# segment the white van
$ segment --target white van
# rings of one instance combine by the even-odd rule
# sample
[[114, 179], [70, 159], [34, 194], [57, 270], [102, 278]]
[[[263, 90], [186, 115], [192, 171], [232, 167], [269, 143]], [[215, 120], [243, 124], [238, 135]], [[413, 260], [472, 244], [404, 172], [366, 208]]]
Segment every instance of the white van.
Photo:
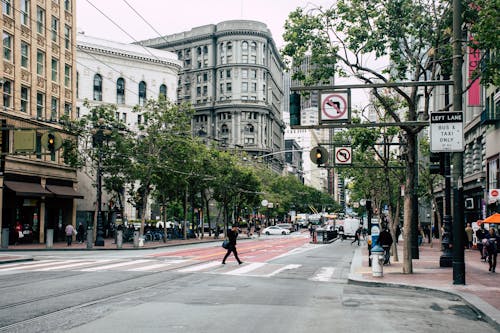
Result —
[[359, 219], [351, 218], [345, 218], [344, 221], [343, 225], [344, 229], [344, 239], [348, 237], [350, 237], [354, 238], [355, 236], [356, 231], [360, 226], [360, 221]]

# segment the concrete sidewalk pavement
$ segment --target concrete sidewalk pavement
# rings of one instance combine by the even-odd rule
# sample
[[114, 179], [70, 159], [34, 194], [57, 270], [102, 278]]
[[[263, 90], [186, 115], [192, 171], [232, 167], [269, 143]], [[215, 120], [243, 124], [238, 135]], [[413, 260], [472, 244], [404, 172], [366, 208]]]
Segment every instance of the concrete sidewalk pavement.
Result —
[[453, 285], [453, 271], [451, 267], [443, 268], [439, 267], [439, 260], [442, 253], [439, 240], [433, 240], [433, 244], [426, 243], [419, 247], [419, 259], [412, 260], [413, 274], [403, 274], [402, 265], [403, 250], [401, 240], [397, 247], [400, 262], [394, 262], [394, 257], [391, 257], [391, 264], [383, 266], [383, 277], [374, 277], [371, 268], [368, 263], [368, 250], [365, 242], [356, 251], [351, 266], [351, 271], [349, 277], [349, 283], [404, 287], [418, 289], [437, 290], [457, 295], [474, 308], [491, 324], [500, 331], [500, 273], [492, 273], [488, 271], [488, 263], [481, 261], [479, 250], [465, 250], [465, 285]]

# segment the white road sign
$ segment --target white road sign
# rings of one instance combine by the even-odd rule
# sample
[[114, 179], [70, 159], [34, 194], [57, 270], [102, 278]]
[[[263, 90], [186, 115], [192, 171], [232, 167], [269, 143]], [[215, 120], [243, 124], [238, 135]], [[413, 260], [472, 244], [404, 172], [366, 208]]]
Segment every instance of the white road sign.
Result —
[[457, 112], [437, 112], [431, 113], [430, 125], [431, 145], [430, 150], [433, 152], [462, 152], [464, 148], [463, 121], [463, 112], [459, 111]]
[[344, 121], [349, 120], [350, 115], [349, 112], [350, 100], [349, 95], [349, 91], [338, 91], [334, 92], [326, 92], [320, 94], [320, 122], [327, 121]]
[[336, 147], [335, 150], [335, 164], [351, 164], [352, 162], [352, 148], [350, 147]]

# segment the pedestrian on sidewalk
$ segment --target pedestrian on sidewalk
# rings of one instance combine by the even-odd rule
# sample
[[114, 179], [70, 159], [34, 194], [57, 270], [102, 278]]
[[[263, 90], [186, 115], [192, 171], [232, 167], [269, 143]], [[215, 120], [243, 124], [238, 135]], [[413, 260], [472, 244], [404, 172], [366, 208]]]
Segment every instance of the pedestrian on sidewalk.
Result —
[[357, 242], [358, 247], [360, 244], [360, 240], [362, 231], [362, 227], [361, 226], [359, 227], [358, 228], [355, 233], [355, 237], [353, 241], [352, 240], [351, 245], [356, 242]]
[[227, 237], [228, 235], [229, 242], [228, 246], [227, 251], [223, 259], [222, 264], [225, 264], [225, 262], [227, 258], [231, 253], [231, 251], [234, 255], [234, 256], [240, 265], [243, 263], [239, 258], [237, 253], [236, 244], [236, 240], [238, 236], [238, 228], [236, 224], [235, 223], [229, 231], [228, 229]]
[[390, 262], [390, 248], [393, 243], [393, 239], [391, 234], [386, 225], [385, 225], [382, 231], [380, 232], [378, 240], [379, 244], [384, 250], [384, 265], [389, 264]]
[[66, 242], [67, 240], [67, 246], [71, 246], [72, 242], [72, 238], [74, 233], [75, 233], [75, 230], [71, 223], [68, 223], [65, 228]]
[[467, 247], [468, 249], [472, 249], [473, 243], [473, 230], [471, 226], [471, 223], [467, 223], [467, 225], [465, 229], [465, 231], [467, 239]]
[[481, 255], [481, 260], [485, 260], [486, 259], [483, 253], [483, 239], [487, 236], [487, 232], [484, 226], [484, 224], [483, 222], [480, 226], [480, 227], [476, 232], [477, 243], [477, 247]]
[[493, 273], [495, 272], [497, 260], [498, 249], [500, 242], [500, 234], [497, 233], [493, 227], [492, 226], [489, 230], [489, 237], [486, 243], [485, 244], [488, 260], [489, 266], [489, 270]]
[[83, 243], [85, 239], [85, 229], [82, 223], [79, 223], [79, 225], [77, 231], [77, 241], [80, 241], [78, 242]]

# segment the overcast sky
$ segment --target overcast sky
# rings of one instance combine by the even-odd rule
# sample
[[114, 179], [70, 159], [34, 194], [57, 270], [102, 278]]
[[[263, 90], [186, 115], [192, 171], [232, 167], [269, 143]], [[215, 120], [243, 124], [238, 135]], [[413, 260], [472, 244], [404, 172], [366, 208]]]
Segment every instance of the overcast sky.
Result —
[[[108, 0], [104, 1], [92, 0], [77, 0], [77, 26], [79, 31], [84, 31], [86, 35], [103, 38], [125, 43], [146, 39], [159, 37], [158, 33], [167, 35], [189, 30], [194, 27], [210, 24], [216, 24], [226, 20], [243, 19], [256, 20], [265, 23], [271, 31], [278, 48], [283, 46], [283, 27], [289, 13], [298, 7], [303, 7], [317, 5], [329, 6], [334, 0], [314, 0], [310, 1], [302, 0], [184, 0], [176, 1], [154, 0]], [[140, 17], [141, 15], [152, 27], [152, 28]], [[112, 23], [110, 19], [117, 24]]]

